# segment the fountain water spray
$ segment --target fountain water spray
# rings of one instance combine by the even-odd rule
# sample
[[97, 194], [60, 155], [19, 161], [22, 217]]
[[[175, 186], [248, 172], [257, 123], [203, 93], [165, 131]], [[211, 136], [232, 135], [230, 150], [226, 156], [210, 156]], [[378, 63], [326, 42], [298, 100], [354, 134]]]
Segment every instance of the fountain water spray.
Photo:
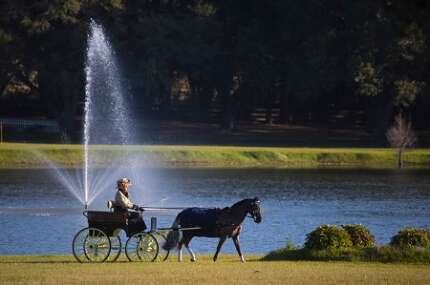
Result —
[[[122, 87], [119, 71], [113, 51], [101, 25], [92, 20], [90, 21], [90, 30], [88, 35], [86, 64], [85, 68], [86, 78], [85, 94], [84, 117], [84, 135], [83, 139], [84, 147], [84, 165], [83, 170], [85, 201], [85, 205], [89, 205], [102, 188], [94, 192], [92, 190], [99, 181], [101, 175], [95, 176], [93, 170], [97, 156], [96, 150], [91, 153], [90, 144], [113, 144], [126, 145], [131, 142], [130, 133], [131, 122], [129, 118], [131, 112], [127, 105]], [[115, 164], [119, 168], [124, 165], [124, 161], [120, 161]], [[123, 153], [120, 157], [127, 157]]]
[[[114, 53], [108, 39], [103, 30], [102, 26], [91, 20], [89, 24], [85, 70], [86, 79], [85, 90], [83, 133], [83, 166], [75, 174], [80, 173], [75, 177], [71, 176], [70, 170], [64, 170], [53, 162], [48, 161], [55, 176], [83, 205], [87, 209], [98, 195], [106, 191], [113, 192], [116, 180], [121, 177], [129, 177], [134, 182], [135, 192], [141, 184], [141, 174], [136, 167], [139, 163], [139, 157], [134, 156], [127, 146], [133, 142], [133, 135], [136, 131], [132, 122], [133, 114], [122, 87], [121, 77]], [[110, 152], [106, 152], [106, 145], [111, 145], [108, 147]], [[111, 157], [106, 156], [111, 153]], [[44, 160], [49, 160], [44, 156]]]

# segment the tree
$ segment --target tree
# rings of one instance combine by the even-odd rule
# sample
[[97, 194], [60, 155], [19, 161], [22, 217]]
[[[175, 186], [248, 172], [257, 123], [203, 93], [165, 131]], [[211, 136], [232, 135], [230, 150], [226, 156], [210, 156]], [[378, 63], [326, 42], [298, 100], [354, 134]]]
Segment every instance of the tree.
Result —
[[417, 139], [416, 135], [412, 127], [411, 122], [404, 119], [400, 112], [395, 118], [394, 124], [390, 127], [386, 133], [386, 137], [389, 143], [392, 147], [397, 149], [398, 153], [398, 168], [403, 168], [403, 153], [407, 147], [411, 147], [416, 143]]
[[[399, 112], [411, 119], [416, 128], [425, 129], [430, 127], [430, 117], [426, 114], [430, 104], [428, 83], [430, 77], [429, 12], [430, 2], [421, 0], [403, 1], [399, 0], [361, 1], [352, 2], [311, 0], [303, 1], [221, 0], [54, 0], [50, 1], [2, 0], [0, 4], [0, 115], [43, 116], [57, 119], [65, 129], [79, 129], [76, 119], [82, 108], [81, 102], [84, 96], [85, 76], [84, 72], [86, 39], [89, 17], [103, 25], [116, 55], [129, 97], [140, 112], [142, 118], [212, 122], [215, 116], [225, 128], [235, 128], [235, 121], [254, 120], [252, 114], [256, 108], [266, 108], [266, 123], [272, 123], [272, 109], [280, 109], [280, 123], [298, 123], [311, 121], [326, 124], [344, 122], [360, 127], [363, 121], [376, 136], [378, 144], [386, 142], [384, 135], [394, 115]], [[175, 85], [186, 82], [178, 93]]]

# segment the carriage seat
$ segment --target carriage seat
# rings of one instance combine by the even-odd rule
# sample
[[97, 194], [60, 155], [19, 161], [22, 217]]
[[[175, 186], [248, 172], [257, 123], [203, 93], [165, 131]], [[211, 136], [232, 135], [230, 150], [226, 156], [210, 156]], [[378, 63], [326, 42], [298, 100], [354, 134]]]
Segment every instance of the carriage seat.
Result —
[[119, 204], [112, 200], [109, 200], [107, 203], [107, 208], [114, 212], [119, 212], [124, 213], [128, 212], [128, 210], [123, 208]]
[[118, 225], [122, 225], [121, 228], [125, 230], [129, 236], [131, 234], [146, 230], [147, 227], [144, 221], [141, 213], [136, 212], [132, 211], [130, 212], [124, 209], [118, 205], [115, 201], [109, 200], [107, 203], [107, 207], [111, 211], [106, 213], [113, 214], [114, 220], [117, 218], [120, 220], [113, 221], [114, 224]]
[[116, 206], [116, 202], [112, 200], [109, 200], [107, 203], [107, 208], [112, 211]]

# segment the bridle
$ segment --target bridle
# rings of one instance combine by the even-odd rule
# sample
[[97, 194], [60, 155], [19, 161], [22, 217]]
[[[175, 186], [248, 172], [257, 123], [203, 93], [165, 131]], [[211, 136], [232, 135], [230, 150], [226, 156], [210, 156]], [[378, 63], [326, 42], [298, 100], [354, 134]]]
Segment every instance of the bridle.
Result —
[[260, 208], [259, 209], [260, 200], [255, 200], [257, 201], [252, 202], [250, 206], [251, 209], [247, 213], [245, 217], [250, 218], [251, 218], [255, 221], [253, 222], [257, 222], [257, 212], [258, 212]]

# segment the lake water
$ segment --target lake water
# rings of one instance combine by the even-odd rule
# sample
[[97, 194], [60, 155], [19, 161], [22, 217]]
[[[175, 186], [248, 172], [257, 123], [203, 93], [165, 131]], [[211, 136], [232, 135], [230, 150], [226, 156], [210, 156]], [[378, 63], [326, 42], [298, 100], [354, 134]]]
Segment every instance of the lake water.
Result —
[[[306, 234], [322, 223], [332, 224], [360, 223], [368, 227], [375, 236], [378, 244], [386, 244], [397, 231], [405, 226], [430, 227], [430, 170], [362, 170], [352, 169], [342, 170], [326, 169], [308, 170], [250, 169], [242, 170], [220, 169], [142, 169], [143, 185], [135, 185], [130, 189], [132, 198], [137, 203], [148, 203], [152, 206], [170, 207], [177, 206], [226, 207], [243, 198], [258, 196], [262, 202], [263, 220], [262, 224], [256, 224], [250, 219], [246, 219], [241, 237], [242, 248], [245, 253], [265, 253], [285, 245], [288, 240], [300, 245], [304, 242]], [[71, 243], [76, 232], [87, 225], [86, 220], [82, 213], [82, 204], [45, 170], [0, 170], [0, 254], [71, 254]], [[157, 216], [159, 227], [168, 227], [172, 223], [177, 212], [154, 212], [146, 211], [145, 218], [147, 225], [151, 216]], [[196, 252], [214, 252], [217, 243], [215, 239], [196, 238], [190, 244]], [[108, 199], [113, 199], [115, 188], [113, 183], [111, 189], [105, 190], [90, 208], [103, 209]], [[225, 243], [222, 252], [234, 252], [234, 246], [231, 240]], [[156, 202], [163, 197], [167, 197], [164, 202]]]

